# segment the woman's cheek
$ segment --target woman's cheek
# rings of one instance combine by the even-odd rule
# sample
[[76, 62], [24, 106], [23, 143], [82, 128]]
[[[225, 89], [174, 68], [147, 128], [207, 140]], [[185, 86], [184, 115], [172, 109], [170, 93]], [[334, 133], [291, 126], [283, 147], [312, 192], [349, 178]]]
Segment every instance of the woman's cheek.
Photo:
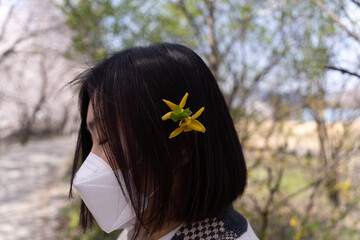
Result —
[[91, 152], [95, 154], [101, 158], [109, 165], [109, 163], [107, 159], [102, 146], [95, 142], [94, 143], [92, 147]]

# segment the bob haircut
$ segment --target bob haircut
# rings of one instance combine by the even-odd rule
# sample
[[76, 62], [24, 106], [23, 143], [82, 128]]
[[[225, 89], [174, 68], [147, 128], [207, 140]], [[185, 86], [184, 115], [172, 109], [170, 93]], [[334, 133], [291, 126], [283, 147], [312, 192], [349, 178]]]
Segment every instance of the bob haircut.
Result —
[[[247, 170], [241, 146], [224, 98], [213, 75], [202, 59], [192, 50], [180, 44], [164, 42], [142, 47], [132, 47], [115, 53], [95, 66], [81, 73], [67, 84], [78, 87], [81, 121], [72, 169], [69, 197], [72, 197], [72, 185], [75, 173], [91, 151], [92, 145], [91, 135], [86, 128], [87, 113], [90, 99], [94, 110], [94, 118], [99, 119], [98, 130], [99, 139], [107, 139], [107, 143], [102, 146], [110, 165], [114, 170], [120, 169], [125, 182], [126, 190], [131, 193], [129, 199], [136, 214], [135, 237], [139, 232], [141, 225], [152, 234], [169, 221], [179, 221], [188, 223], [216, 216], [244, 192], [247, 181]], [[170, 120], [162, 121], [161, 117], [171, 110], [161, 99], [166, 99], [178, 104], [187, 91], [189, 95], [186, 105], [194, 112], [205, 106], [204, 113], [197, 119], [206, 127], [206, 133], [193, 131], [183, 133], [169, 140], [169, 135], [179, 125]], [[93, 223], [93, 217], [83, 202], [81, 202], [80, 223], [84, 232]], [[148, 202], [147, 214], [141, 211], [145, 196], [149, 194], [157, 189]], [[114, 171], [118, 179], [117, 171]]]

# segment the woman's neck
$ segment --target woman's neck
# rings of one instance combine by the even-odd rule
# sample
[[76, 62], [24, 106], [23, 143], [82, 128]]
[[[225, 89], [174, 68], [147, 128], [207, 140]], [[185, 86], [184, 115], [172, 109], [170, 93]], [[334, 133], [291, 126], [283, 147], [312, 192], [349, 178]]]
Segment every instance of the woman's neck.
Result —
[[182, 223], [180, 222], [171, 222], [163, 226], [163, 228], [153, 233], [151, 237], [151, 240], [157, 240], [164, 236], [175, 229], [176, 228]]

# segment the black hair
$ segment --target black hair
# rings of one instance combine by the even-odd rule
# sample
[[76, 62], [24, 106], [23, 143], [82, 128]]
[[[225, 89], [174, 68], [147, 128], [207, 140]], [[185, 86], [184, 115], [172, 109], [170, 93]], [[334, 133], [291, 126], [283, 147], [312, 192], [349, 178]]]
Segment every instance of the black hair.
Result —
[[[121, 170], [127, 190], [130, 194], [130, 200], [137, 217], [135, 232], [138, 233], [141, 225], [151, 233], [159, 229], [168, 221], [179, 221], [188, 223], [217, 215], [244, 192], [247, 181], [247, 170], [240, 142], [224, 98], [213, 75], [202, 59], [193, 50], [180, 44], [163, 42], [145, 46], [132, 47], [115, 53], [103, 60], [95, 66], [87, 69], [68, 84], [79, 87], [79, 104], [81, 120], [72, 170], [69, 197], [72, 197], [72, 182], [76, 172], [91, 150], [92, 142], [90, 134], [86, 129], [86, 122], [88, 107], [91, 99], [94, 111], [94, 118], [100, 119], [99, 136], [108, 140], [104, 147], [104, 152], [112, 168]], [[162, 98], [178, 104], [186, 92], [190, 93], [185, 106], [194, 112], [202, 107], [206, 108], [198, 119], [206, 128], [206, 133], [194, 131], [184, 132], [169, 140], [170, 134], [179, 124], [169, 120], [164, 121], [160, 118], [171, 109], [162, 101]], [[92, 216], [82, 201], [80, 221], [83, 231], [92, 223]], [[158, 189], [148, 202], [149, 214], [141, 212], [144, 194], [152, 191]], [[132, 169], [130, 175], [128, 169]]]

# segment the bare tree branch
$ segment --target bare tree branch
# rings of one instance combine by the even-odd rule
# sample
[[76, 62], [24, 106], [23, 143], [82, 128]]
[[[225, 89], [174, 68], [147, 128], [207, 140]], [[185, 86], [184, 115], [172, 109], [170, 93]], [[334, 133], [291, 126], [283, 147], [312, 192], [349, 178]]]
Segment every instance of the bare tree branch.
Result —
[[318, 0], [310, 0], [313, 2], [323, 10], [328, 13], [328, 14], [332, 20], [338, 24], [346, 33], [360, 43], [360, 36], [350, 30], [345, 26], [334, 12], [327, 7], [325, 5], [322, 1]]
[[0, 64], [10, 55], [15, 52], [15, 48], [22, 42], [31, 38], [39, 35], [45, 33], [59, 29], [62, 25], [63, 24], [57, 24], [57, 25], [47, 28], [42, 29], [37, 31], [31, 32], [30, 34], [20, 37], [9, 47], [3, 52], [0, 55]]
[[2, 40], [4, 36], [10, 20], [15, 8], [15, 7], [17, 3], [16, 2], [12, 4], [9, 10], [1, 27], [0, 40], [0, 41]]
[[216, 36], [215, 22], [214, 13], [215, 8], [214, 7], [214, 0], [205, 0], [206, 5], [209, 11], [209, 14], [206, 19], [207, 24], [209, 27], [208, 41], [210, 46], [211, 52], [208, 59], [209, 59], [210, 68], [214, 75], [217, 80], [220, 80], [218, 75], [218, 65], [219, 67], [218, 58], [218, 44]]
[[342, 73], [343, 74], [348, 74], [352, 76], [354, 76], [360, 78], [360, 75], [356, 73], [355, 73], [343, 68], [332, 66], [325, 66], [326, 70], [327, 69], [338, 71]]
[[356, 0], [349, 0], [352, 2], [359, 7], [360, 7], [360, 2]]
[[194, 17], [192, 15], [188, 10], [185, 5], [184, 0], [180, 0], [176, 3], [170, 3], [174, 6], [181, 10], [187, 19], [191, 26], [192, 26], [196, 33], [197, 38], [200, 39], [200, 36], [201, 34], [199, 26], [195, 23]]
[[270, 192], [270, 194], [264, 207], [262, 211], [262, 224], [260, 232], [260, 238], [265, 237], [266, 233], [268, 227], [269, 215], [271, 211], [271, 205], [273, 204], [274, 198], [276, 193], [278, 193], [283, 176], [284, 172], [284, 167], [281, 167], [277, 173], [276, 172], [277, 179], [276, 177], [275, 183], [273, 187], [271, 187], [271, 185], [273, 181], [273, 177], [272, 168], [268, 167], [267, 166], [268, 178], [267, 185]]
[[346, 160], [347, 160], [355, 154], [357, 154], [360, 149], [360, 146], [357, 147], [352, 149], [352, 150], [345, 153], [338, 157], [337, 161], [334, 161], [326, 167], [323, 170], [319, 177], [318, 176], [315, 180], [303, 187], [290, 194], [280, 201], [285, 203], [291, 199], [308, 190], [315, 186], [321, 182], [327, 177], [328, 173], [341, 164]]

